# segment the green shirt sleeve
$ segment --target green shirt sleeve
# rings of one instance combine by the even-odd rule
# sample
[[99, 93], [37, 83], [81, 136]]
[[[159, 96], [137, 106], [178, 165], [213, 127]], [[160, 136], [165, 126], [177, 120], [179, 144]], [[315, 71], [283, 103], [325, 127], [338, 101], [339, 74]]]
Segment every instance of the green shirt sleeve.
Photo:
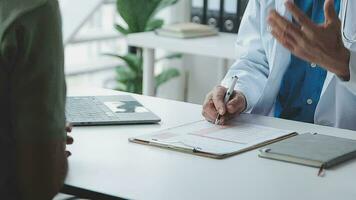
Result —
[[64, 61], [61, 24], [58, 1], [54, 0], [48, 0], [47, 2], [36, 8], [19, 16], [13, 22], [5, 32], [0, 44], [0, 50], [2, 63], [7, 63], [6, 65], [8, 75], [10, 106], [11, 112], [10, 116], [13, 135], [15, 136], [15, 140], [27, 140], [44, 141], [52, 139], [64, 139], [65, 135], [64, 129], [65, 125], [65, 117], [64, 113], [65, 107], [66, 90], [64, 74]]

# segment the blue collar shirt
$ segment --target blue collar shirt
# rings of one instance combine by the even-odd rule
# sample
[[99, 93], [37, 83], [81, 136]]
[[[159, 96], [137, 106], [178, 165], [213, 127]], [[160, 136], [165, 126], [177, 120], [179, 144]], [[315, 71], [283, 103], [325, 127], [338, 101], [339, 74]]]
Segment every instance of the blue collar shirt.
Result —
[[[292, 55], [290, 64], [285, 74], [276, 100], [275, 117], [311, 123], [314, 123], [314, 116], [317, 105], [319, 101], [322, 89], [327, 75], [327, 71], [314, 63], [311, 63]], [[324, 4], [325, 0], [295, 0], [295, 4], [316, 23], [319, 24], [323, 23], [325, 18], [324, 13]], [[335, 9], [338, 13], [340, 9], [340, 0], [335, 0]]]

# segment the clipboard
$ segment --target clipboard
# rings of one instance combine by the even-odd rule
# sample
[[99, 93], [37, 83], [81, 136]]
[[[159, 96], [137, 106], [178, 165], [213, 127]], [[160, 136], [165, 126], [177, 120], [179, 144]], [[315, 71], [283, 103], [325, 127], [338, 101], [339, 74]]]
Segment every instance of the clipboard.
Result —
[[228, 126], [221, 126], [212, 124], [203, 120], [199, 121], [167, 129], [146, 135], [130, 138], [129, 141], [134, 143], [162, 148], [205, 157], [217, 159], [222, 159], [236, 155], [268, 145], [297, 135], [297, 133], [292, 131], [279, 129], [236, 121], [232, 121]]

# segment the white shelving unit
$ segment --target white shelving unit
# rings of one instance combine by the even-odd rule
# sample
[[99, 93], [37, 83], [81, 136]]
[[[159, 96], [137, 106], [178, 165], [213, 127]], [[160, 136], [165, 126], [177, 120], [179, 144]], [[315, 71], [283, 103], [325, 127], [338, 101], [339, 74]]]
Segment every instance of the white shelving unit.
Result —
[[191, 39], [182, 39], [170, 38], [158, 36], [153, 32], [148, 32], [144, 33], [131, 34], [126, 38], [129, 45], [144, 48], [144, 67], [143, 91], [144, 95], [154, 96], [154, 66], [155, 50], [158, 49], [189, 54], [219, 58], [220, 60], [220, 64], [217, 75], [220, 81], [226, 74], [228, 65], [228, 61], [236, 58], [235, 42], [237, 34], [221, 33], [217, 36]]

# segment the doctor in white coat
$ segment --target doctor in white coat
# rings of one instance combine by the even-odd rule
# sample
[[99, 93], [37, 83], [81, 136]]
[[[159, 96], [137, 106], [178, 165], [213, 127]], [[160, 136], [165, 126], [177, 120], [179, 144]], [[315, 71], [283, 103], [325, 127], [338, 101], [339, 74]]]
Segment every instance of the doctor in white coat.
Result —
[[[289, 84], [288, 81], [293, 81], [293, 74], [291, 80], [286, 80], [285, 75], [293, 59], [300, 59], [310, 63], [311, 67], [319, 66], [326, 73], [320, 87], [320, 94], [313, 102], [313, 98], [308, 99], [304, 104], [311, 105], [315, 104], [311, 123], [348, 129], [356, 130], [356, 27], [356, 0], [341, 0], [339, 8], [339, 16], [335, 10], [334, 0], [325, 0], [324, 9], [325, 21], [320, 24], [314, 23], [293, 1], [277, 0], [250, 0], [241, 24], [237, 42], [238, 58], [227, 74], [221, 85], [216, 87], [208, 94], [204, 103], [203, 114], [208, 121], [214, 122], [218, 114], [222, 115], [219, 123], [224, 124], [230, 119], [238, 116], [241, 112], [263, 115], [276, 116], [277, 103], [283, 84]], [[230, 101], [225, 106], [223, 99], [231, 78], [236, 75], [240, 78], [235, 89], [235, 93]], [[287, 119], [294, 119], [287, 116], [278, 116]]]

